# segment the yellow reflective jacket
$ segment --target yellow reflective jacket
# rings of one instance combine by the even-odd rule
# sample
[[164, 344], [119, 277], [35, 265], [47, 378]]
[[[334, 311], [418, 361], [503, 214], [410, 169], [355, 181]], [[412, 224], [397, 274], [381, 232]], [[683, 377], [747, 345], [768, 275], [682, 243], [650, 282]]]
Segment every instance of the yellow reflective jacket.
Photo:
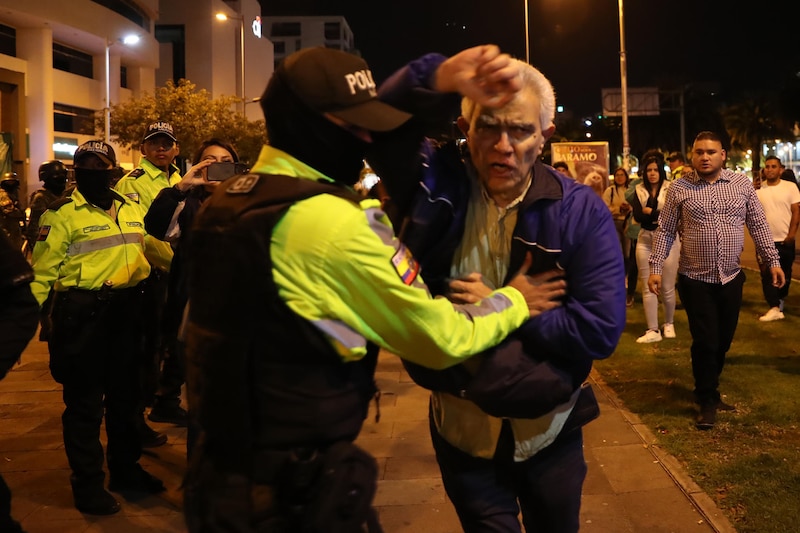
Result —
[[[162, 189], [171, 187], [180, 181], [181, 177], [177, 167], [171, 165], [169, 175], [152, 164], [149, 160], [142, 158], [138, 167], [122, 177], [116, 185], [115, 190], [124, 195], [129, 199], [143, 206], [145, 214], [155, 198]], [[146, 239], [148, 260], [156, 267], [168, 272], [170, 268], [174, 252], [169, 243], [159, 240], [147, 234]]]
[[150, 275], [150, 266], [145, 256], [145, 245], [144, 212], [141, 206], [118, 195], [114, 202], [116, 210], [116, 220], [103, 210], [88, 203], [79, 191], [75, 190], [70, 197], [56, 202], [40, 217], [40, 230], [33, 250], [32, 261], [35, 277], [30, 287], [41, 307], [51, 288], [58, 292], [74, 288], [93, 290], [101, 289], [105, 282], [110, 282], [113, 288], [125, 288], [135, 286]]

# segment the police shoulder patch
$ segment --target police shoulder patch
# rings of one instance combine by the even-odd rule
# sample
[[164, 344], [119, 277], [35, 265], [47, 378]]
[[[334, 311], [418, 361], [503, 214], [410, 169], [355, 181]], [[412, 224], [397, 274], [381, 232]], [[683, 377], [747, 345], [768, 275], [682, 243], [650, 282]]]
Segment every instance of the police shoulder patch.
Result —
[[405, 245], [400, 244], [397, 250], [391, 260], [396, 271], [404, 284], [411, 285], [419, 274], [420, 268], [419, 263], [415, 260], [410, 251]]
[[129, 173], [128, 173], [126, 177], [136, 179], [140, 177], [146, 173], [142, 168], [137, 168], [135, 169]]
[[225, 192], [228, 194], [246, 194], [250, 193], [258, 182], [260, 177], [259, 175], [249, 174], [237, 178], [227, 189]]
[[42, 226], [39, 228], [39, 232], [37, 237], [37, 241], [45, 241], [50, 232], [51, 226], [47, 225], [49, 226]]

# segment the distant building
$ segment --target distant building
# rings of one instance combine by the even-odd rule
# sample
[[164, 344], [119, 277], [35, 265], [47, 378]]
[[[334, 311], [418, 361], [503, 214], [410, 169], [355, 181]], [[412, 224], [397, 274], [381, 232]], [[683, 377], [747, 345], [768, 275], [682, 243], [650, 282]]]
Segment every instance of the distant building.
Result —
[[319, 46], [336, 49], [348, 52], [355, 52], [353, 33], [344, 17], [340, 16], [269, 16], [265, 24], [265, 36], [274, 44], [274, 54], [275, 66], [281, 60], [292, 53], [304, 48]]
[[[37, 168], [43, 160], [58, 159], [70, 165], [75, 147], [98, 134], [92, 132], [93, 116], [106, 108], [106, 91], [112, 105], [154, 90], [170, 79], [186, 78], [215, 96], [243, 96], [249, 100], [260, 96], [272, 72], [272, 45], [262, 32], [258, 0], [0, 0], [0, 166], [6, 161], [23, 183], [20, 198], [27, 200], [30, 192], [40, 187]], [[115, 144], [121, 165], [130, 168], [139, 162], [139, 150], [122, 150]], [[262, 118], [257, 105], [244, 105], [248, 119]], [[139, 36], [139, 42], [129, 46], [122, 43], [123, 38], [132, 34]], [[213, 17], [216, 12], [225, 12], [230, 19], [221, 22]], [[244, 44], [244, 84], [242, 80], [242, 40]]]

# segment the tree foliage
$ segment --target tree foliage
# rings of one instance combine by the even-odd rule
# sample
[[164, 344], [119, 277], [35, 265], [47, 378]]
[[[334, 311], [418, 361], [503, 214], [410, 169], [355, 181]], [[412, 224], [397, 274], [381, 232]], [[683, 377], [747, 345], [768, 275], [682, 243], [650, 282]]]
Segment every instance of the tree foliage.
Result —
[[[250, 164], [254, 163], [265, 140], [264, 120], [248, 121], [244, 115], [236, 110], [236, 106], [241, 100], [232, 96], [213, 98], [206, 89], [197, 89], [195, 84], [182, 78], [177, 85], [170, 80], [153, 94], [145, 93], [141, 96], [112, 106], [110, 132], [112, 139], [123, 147], [137, 149], [148, 125], [156, 121], [166, 121], [172, 124], [179, 142], [181, 157], [191, 160], [202, 142], [211, 137], [219, 137], [232, 143], [236, 148], [241, 159]], [[104, 127], [102, 115], [97, 118], [96, 125], [100, 131]]]

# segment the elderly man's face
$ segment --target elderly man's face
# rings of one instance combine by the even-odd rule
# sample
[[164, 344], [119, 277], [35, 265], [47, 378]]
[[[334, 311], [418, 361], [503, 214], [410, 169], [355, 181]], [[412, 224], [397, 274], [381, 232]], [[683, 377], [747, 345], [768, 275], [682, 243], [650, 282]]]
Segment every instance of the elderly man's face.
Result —
[[467, 123], [467, 117], [459, 118], [459, 125], [466, 135], [472, 161], [479, 177], [490, 196], [501, 195], [519, 195], [527, 184], [532, 168], [546, 141], [552, 134], [554, 127], [543, 131], [541, 127], [539, 98], [529, 90], [521, 90], [511, 102], [499, 109], [477, 107]]

